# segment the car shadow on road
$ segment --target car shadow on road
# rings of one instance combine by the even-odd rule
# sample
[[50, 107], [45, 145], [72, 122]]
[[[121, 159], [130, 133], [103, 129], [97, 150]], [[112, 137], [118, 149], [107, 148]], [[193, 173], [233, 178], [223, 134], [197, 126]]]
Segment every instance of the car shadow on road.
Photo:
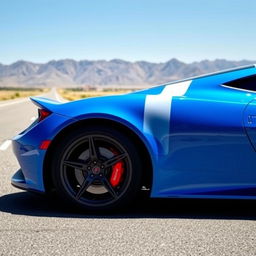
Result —
[[17, 215], [22, 215], [44, 217], [77, 218], [176, 218], [199, 219], [231, 219], [252, 220], [256, 220], [256, 202], [253, 200], [220, 200], [184, 199], [150, 199], [145, 196], [141, 196], [132, 206], [127, 209], [113, 213], [94, 213], [82, 212], [76, 209], [67, 208], [62, 202], [45, 197], [32, 195], [27, 192], [17, 192], [19, 193], [8, 194], [0, 197], [0, 211]]

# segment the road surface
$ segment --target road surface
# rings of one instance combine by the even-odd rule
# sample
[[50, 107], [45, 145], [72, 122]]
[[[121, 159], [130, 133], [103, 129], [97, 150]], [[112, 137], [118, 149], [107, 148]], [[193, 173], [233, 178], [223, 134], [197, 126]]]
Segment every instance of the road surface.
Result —
[[[18, 164], [12, 153], [9, 139], [28, 126], [35, 118], [37, 114], [37, 108], [27, 100], [17, 100], [19, 101], [0, 102], [0, 234], [0, 255], [145, 255], [246, 255], [256, 255], [256, 213], [255, 209], [256, 202], [248, 201], [188, 200], [149, 200], [145, 198], [138, 199], [133, 208], [125, 211], [110, 215], [92, 215], [67, 209], [59, 202], [48, 200], [42, 197], [36, 197], [12, 187], [10, 183], [11, 176], [18, 168]], [[56, 91], [52, 90], [48, 96], [56, 99]]]

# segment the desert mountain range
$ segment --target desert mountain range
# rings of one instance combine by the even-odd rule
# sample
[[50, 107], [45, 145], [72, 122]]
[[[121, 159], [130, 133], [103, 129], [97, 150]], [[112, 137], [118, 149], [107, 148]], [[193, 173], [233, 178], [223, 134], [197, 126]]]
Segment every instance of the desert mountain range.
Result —
[[171, 81], [229, 68], [256, 63], [256, 61], [243, 60], [239, 61], [231, 61], [223, 59], [209, 60], [205, 60], [188, 64], [173, 58], [167, 62], [159, 63], [155, 63], [144, 61], [131, 62], [118, 59], [114, 59], [109, 61], [103, 60], [98, 60], [94, 61], [86, 60], [76, 61], [72, 59], [54, 60], [42, 64], [25, 61], [18, 61], [9, 65], [4, 65], [0, 63], [0, 87], [7, 87], [11, 86], [20, 87], [71, 87], [94, 86], [140, 86], [155, 85]]

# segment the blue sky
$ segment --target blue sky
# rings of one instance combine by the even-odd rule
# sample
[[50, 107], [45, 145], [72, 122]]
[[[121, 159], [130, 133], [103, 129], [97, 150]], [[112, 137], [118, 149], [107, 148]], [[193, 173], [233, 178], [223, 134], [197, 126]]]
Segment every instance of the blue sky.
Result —
[[0, 63], [8, 64], [22, 59], [37, 62], [44, 62], [54, 59], [72, 58], [77, 60], [86, 59], [94, 60], [119, 58], [131, 61], [144, 60], [155, 62], [166, 61], [174, 57], [186, 62], [198, 61], [204, 59], [224, 58], [232, 60], [248, 59], [256, 61], [256, 0], [154, 0], [60, 0], [0, 0]]

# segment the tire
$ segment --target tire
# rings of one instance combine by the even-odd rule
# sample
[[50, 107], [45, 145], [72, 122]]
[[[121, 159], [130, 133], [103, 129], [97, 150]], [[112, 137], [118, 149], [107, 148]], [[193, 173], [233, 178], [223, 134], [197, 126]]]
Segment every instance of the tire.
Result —
[[129, 205], [141, 188], [142, 166], [139, 152], [134, 144], [126, 135], [115, 129], [96, 126], [88, 126], [90, 127], [76, 129], [71, 133], [66, 135], [54, 148], [54, 156], [51, 165], [52, 177], [57, 193], [64, 201], [83, 209], [93, 211], [115, 210]]

